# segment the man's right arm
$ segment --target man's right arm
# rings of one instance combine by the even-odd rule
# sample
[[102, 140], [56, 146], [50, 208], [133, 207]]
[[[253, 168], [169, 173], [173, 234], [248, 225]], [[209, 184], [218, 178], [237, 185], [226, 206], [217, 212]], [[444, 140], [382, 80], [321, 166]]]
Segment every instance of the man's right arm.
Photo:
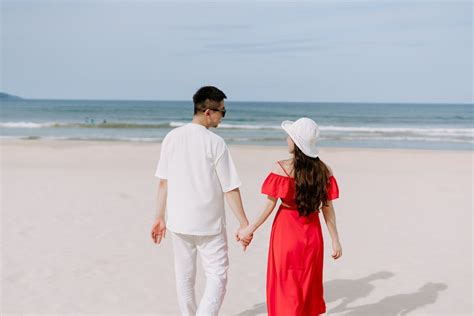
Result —
[[236, 188], [232, 190], [224, 193], [227, 201], [230, 207], [238, 221], [241, 227], [245, 227], [248, 226], [248, 220], [244, 211], [239, 188]]
[[[216, 171], [225, 197], [230, 207], [240, 224], [239, 230], [248, 226], [248, 220], [245, 214], [241, 199], [240, 188], [241, 182], [227, 146], [222, 141], [222, 149], [223, 151], [216, 161]], [[244, 240], [239, 240], [236, 232], [236, 239], [241, 242], [245, 249], [251, 241], [251, 236]]]
[[241, 198], [240, 189], [236, 188], [224, 193], [227, 201], [232, 211], [239, 222], [240, 226], [235, 235], [236, 236], [236, 240], [241, 242], [245, 250], [250, 243], [253, 237], [253, 234], [244, 239], [240, 239], [238, 236], [238, 232], [243, 229], [247, 227], [249, 223], [244, 210]]

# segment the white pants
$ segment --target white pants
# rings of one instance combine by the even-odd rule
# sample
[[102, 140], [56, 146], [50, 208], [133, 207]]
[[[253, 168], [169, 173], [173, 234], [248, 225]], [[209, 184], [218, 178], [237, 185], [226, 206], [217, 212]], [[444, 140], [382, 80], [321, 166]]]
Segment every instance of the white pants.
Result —
[[[224, 228], [219, 235], [206, 236], [189, 235], [172, 233], [175, 263], [176, 284], [179, 306], [182, 315], [189, 316], [199, 315], [206, 316], [218, 315], [226, 291], [228, 263], [228, 251], [226, 230]], [[202, 262], [206, 277], [206, 285], [204, 293], [198, 308], [196, 304], [195, 289], [197, 251], [199, 252]]]

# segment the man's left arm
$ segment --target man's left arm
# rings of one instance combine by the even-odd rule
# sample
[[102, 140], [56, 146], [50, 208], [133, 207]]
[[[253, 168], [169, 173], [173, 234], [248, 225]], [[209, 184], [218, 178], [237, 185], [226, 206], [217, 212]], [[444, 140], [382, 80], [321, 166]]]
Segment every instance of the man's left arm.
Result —
[[158, 186], [156, 204], [156, 212], [157, 210], [155, 221], [152, 228], [151, 235], [152, 238], [156, 244], [160, 244], [162, 239], [166, 237], [166, 227], [165, 216], [167, 193], [167, 189], [168, 187], [166, 179], [160, 179], [160, 182]]

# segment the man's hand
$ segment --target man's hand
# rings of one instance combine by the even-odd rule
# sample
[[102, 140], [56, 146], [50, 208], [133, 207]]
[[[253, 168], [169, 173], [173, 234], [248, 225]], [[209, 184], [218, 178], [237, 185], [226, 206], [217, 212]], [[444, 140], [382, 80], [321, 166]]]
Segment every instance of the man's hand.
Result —
[[252, 236], [253, 236], [253, 232], [251, 226], [246, 226], [248, 227], [242, 227], [238, 230], [237, 234], [238, 240], [244, 240]]
[[152, 228], [151, 235], [152, 238], [155, 244], [160, 244], [162, 239], [165, 238], [166, 232], [166, 224], [164, 218], [158, 217], [155, 221]]
[[241, 225], [237, 232], [236, 233], [236, 240], [240, 242], [242, 245], [245, 252], [246, 249], [250, 244], [253, 238], [253, 233], [251, 230], [250, 226], [246, 225]]
[[244, 239], [241, 239], [239, 240], [242, 246], [243, 246], [244, 252], [250, 244], [253, 238], [253, 234], [251, 235], [250, 235]]

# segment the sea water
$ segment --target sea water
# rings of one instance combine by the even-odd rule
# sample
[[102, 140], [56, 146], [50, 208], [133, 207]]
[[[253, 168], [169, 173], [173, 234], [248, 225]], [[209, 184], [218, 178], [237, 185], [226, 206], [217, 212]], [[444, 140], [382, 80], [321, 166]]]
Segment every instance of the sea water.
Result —
[[[374, 103], [316, 103], [276, 102], [240, 102], [226, 101], [226, 116], [219, 127], [211, 130], [224, 138], [228, 143], [264, 146], [269, 145], [286, 145], [286, 135], [279, 125], [284, 120], [295, 120], [301, 117], [309, 117], [318, 123], [320, 130], [320, 147], [413, 148], [428, 149], [469, 150], [474, 149], [474, 104], [412, 104]], [[2, 138], [96, 140], [159, 141], [172, 129], [190, 122], [193, 115], [193, 104], [189, 101], [115, 101], [93, 100], [0, 100], [0, 134]]]

